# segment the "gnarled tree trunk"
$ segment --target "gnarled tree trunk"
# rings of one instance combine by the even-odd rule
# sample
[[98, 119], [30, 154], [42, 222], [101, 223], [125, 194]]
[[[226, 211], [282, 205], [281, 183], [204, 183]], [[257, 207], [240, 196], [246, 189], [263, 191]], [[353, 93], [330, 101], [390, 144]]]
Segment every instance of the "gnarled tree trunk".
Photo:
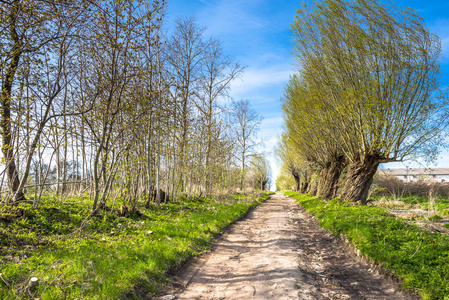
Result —
[[340, 197], [343, 200], [354, 202], [359, 202], [360, 200], [361, 204], [366, 204], [369, 189], [372, 183], [375, 174], [379, 165], [380, 161], [378, 157], [372, 156], [368, 156], [362, 161], [357, 161], [350, 164], [347, 175], [345, 184]]
[[317, 192], [318, 184], [317, 180], [315, 178], [316, 174], [314, 173], [313, 172], [310, 176], [308, 187], [306, 192], [311, 195], [315, 196]]
[[300, 191], [300, 185], [301, 181], [300, 180], [300, 175], [298, 171], [294, 170], [291, 172], [293, 177], [294, 177], [295, 182], [294, 191]]
[[345, 159], [343, 155], [335, 157], [333, 161], [328, 162], [325, 167], [321, 170], [317, 190], [317, 196], [321, 197], [324, 199], [331, 199], [337, 196], [338, 184], [341, 172], [345, 165]]
[[310, 180], [310, 174], [309, 170], [306, 170], [303, 175], [302, 177], [302, 181], [300, 183], [300, 187], [299, 191], [302, 193], [306, 193], [308, 191]]

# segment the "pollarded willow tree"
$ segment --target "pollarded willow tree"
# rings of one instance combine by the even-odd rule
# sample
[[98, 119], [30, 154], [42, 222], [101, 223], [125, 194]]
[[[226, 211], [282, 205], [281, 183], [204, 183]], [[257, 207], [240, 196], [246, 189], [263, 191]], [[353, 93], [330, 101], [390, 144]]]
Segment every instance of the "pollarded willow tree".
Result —
[[328, 125], [339, 139], [340, 145], [349, 164], [347, 176], [341, 197], [346, 200], [365, 202], [370, 184], [379, 164], [398, 161], [422, 155], [430, 156], [436, 153], [442, 132], [447, 123], [447, 102], [440, 96], [439, 89], [440, 70], [438, 61], [442, 47], [439, 38], [428, 30], [420, 16], [410, 9], [399, 9], [390, 2], [384, 3], [372, 0], [327, 0], [323, 2], [314, 2], [313, 8], [305, 5], [298, 11], [292, 28], [295, 35], [295, 53], [305, 85], [312, 85], [314, 90], [325, 96], [316, 98], [329, 110], [333, 110], [333, 118], [327, 119]]
[[278, 175], [275, 181], [276, 187], [276, 191], [290, 190], [295, 188], [294, 187], [295, 183], [293, 177], [292, 177], [290, 172], [285, 169], [281, 167], [280, 173]]
[[285, 141], [290, 149], [295, 149], [296, 154], [311, 166], [316, 166], [320, 174], [316, 194], [326, 199], [335, 198], [338, 188], [338, 183], [342, 169], [346, 166], [346, 161], [339, 141], [344, 138], [337, 134], [340, 133], [333, 126], [335, 119], [334, 110], [325, 105], [328, 94], [315, 87], [312, 83], [307, 82], [307, 78], [305, 73], [302, 77], [292, 76], [286, 88], [282, 106], [285, 123]]
[[293, 178], [294, 182], [293, 191], [300, 191], [302, 185], [304, 191], [307, 187], [307, 172], [309, 167], [307, 162], [295, 145], [286, 133], [283, 133], [280, 140], [275, 148], [275, 152], [281, 163], [282, 176], [285, 176], [286, 172], [290, 174]]

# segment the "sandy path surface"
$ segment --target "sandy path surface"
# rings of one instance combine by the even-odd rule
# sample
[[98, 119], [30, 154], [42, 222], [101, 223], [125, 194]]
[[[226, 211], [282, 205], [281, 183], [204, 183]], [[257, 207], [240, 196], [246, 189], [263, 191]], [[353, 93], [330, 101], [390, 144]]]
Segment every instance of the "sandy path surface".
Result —
[[215, 244], [211, 252], [197, 258], [178, 274], [174, 279], [179, 289], [166, 299], [373, 299], [410, 299], [410, 296], [403, 295], [395, 286], [367, 265], [357, 261], [349, 253], [348, 248], [326, 231], [320, 228], [314, 218], [298, 205], [297, 201], [277, 193], [249, 213], [247, 217], [231, 226]]

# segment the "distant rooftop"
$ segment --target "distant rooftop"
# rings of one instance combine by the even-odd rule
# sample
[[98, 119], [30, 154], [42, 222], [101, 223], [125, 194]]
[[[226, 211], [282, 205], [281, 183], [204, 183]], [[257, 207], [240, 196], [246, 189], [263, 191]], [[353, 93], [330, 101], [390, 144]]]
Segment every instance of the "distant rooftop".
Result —
[[402, 176], [411, 175], [449, 175], [449, 168], [387, 168], [383, 169], [378, 169], [378, 173], [384, 175]]

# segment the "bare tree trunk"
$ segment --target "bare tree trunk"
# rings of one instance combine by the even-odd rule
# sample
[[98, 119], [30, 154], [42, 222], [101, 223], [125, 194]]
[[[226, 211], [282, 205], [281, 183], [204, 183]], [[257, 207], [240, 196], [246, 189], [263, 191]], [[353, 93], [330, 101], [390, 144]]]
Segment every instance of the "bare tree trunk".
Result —
[[61, 167], [60, 150], [59, 144], [60, 146], [59, 136], [59, 132], [56, 124], [55, 128], [54, 139], [56, 150], [56, 195], [59, 196], [60, 194], [61, 174]]
[[[94, 152], [94, 143], [91, 142], [90, 152], [89, 167], [89, 179], [90, 185], [89, 194], [89, 198], [92, 198], [92, 195], [95, 195], [95, 179], [94, 179], [96, 175], [94, 166], [95, 164], [95, 159], [96, 155], [92, 155]], [[91, 183], [93, 179], [94, 183], [94, 184]]]
[[147, 162], [148, 182], [148, 190], [147, 201], [145, 205], [146, 208], [149, 208], [152, 197], [153, 188], [152, 177], [152, 164], [151, 157], [152, 159], [151, 146], [151, 140], [152, 134], [150, 129], [148, 133], [147, 152]]
[[0, 190], [0, 204], [2, 201], [3, 187], [5, 179], [6, 171], [5, 169], [1, 174]]
[[[194, 182], [193, 179], [194, 181], [193, 174], [193, 168], [190, 168], [190, 170], [188, 180], [188, 194], [187, 199], [191, 199], [192, 195], [192, 191]], [[187, 180], [187, 178], [185, 179]], [[185, 182], [187, 183], [187, 181]]]
[[48, 120], [48, 116], [52, 105], [52, 102], [59, 93], [60, 89], [59, 83], [52, 94], [48, 100], [48, 105], [45, 110], [42, 120], [37, 128], [36, 133], [30, 146], [28, 154], [26, 158], [25, 165], [22, 177], [19, 182], [19, 187], [18, 185], [16, 193], [14, 196], [16, 201], [17, 200], [24, 198], [23, 190], [27, 180], [29, 173], [31, 165], [32, 158], [37, 147], [39, 140], [40, 142], [40, 137]]
[[[245, 181], [244, 183], [245, 175], [245, 152], [243, 149], [241, 154], [242, 156], [241, 161], [242, 159], [241, 175], [240, 184], [240, 188], [243, 192], [244, 195], [245, 193]], [[245, 143], [244, 143], [242, 148], [245, 149]]]
[[296, 170], [292, 172], [292, 174], [294, 178], [295, 182], [294, 191], [300, 191], [300, 176]]
[[[156, 177], [156, 204], [159, 206], [161, 202], [160, 185], [160, 155], [159, 150], [158, 148], [157, 159]], [[159, 146], [158, 147], [159, 149]]]
[[170, 192], [169, 187], [169, 177], [170, 173], [167, 171], [168, 172], [167, 175], [167, 179], [165, 183], [165, 188], [164, 203], [167, 203], [168, 202], [171, 195], [169, 192]]
[[308, 183], [307, 193], [315, 196], [317, 192], [318, 183], [316, 179], [317, 174], [315, 172], [310, 175], [309, 185]]
[[40, 182], [40, 175], [41, 157], [39, 157], [39, 162], [36, 162], [35, 165], [35, 178], [34, 191], [33, 208], [36, 208], [37, 200], [38, 189]]
[[67, 165], [68, 139], [68, 134], [66, 110], [67, 94], [67, 86], [66, 84], [64, 89], [63, 112], [63, 131], [64, 129], [63, 136], [63, 161], [62, 172], [61, 193], [63, 196], [66, 192], [67, 172]]
[[[172, 175], [172, 183], [171, 181], [172, 187], [171, 196], [173, 200], [175, 197], [175, 187], [176, 181], [175, 179], [177, 167], [176, 169], [176, 156], [173, 156], [173, 160]], [[176, 150], [174, 149], [173, 149], [174, 151]]]
[[93, 169], [94, 191], [94, 198], [91, 211], [93, 215], [94, 214], [95, 214], [97, 210], [97, 205], [99, 200], [100, 192], [100, 185], [99, 180], [100, 182], [99, 169], [99, 162], [101, 153], [101, 149], [97, 149], [97, 151], [95, 155]]
[[300, 192], [303, 193], [307, 193], [310, 183], [310, 178], [311, 180], [310, 172], [312, 172], [308, 169], [305, 169], [307, 170], [303, 173], [302, 180], [300, 186]]
[[14, 78], [23, 52], [22, 49], [23, 43], [17, 32], [17, 22], [20, 3], [18, 2], [12, 6], [12, 9], [6, 17], [9, 19], [9, 31], [10, 37], [14, 44], [13, 45], [11, 53], [12, 56], [9, 65], [5, 67], [5, 73], [1, 93], [1, 121], [0, 123], [2, 139], [2, 153], [5, 161], [9, 186], [11, 195], [16, 195], [17, 200], [25, 199], [25, 196], [22, 191], [18, 190], [20, 184], [18, 171], [16, 167], [14, 149], [12, 142], [12, 134], [11, 127], [12, 123], [11, 114], [11, 95]]
[[[138, 198], [138, 191], [140, 179], [140, 173], [141, 175], [140, 168], [135, 167], [138, 171], [137, 173], [137, 177], [135, 181], [134, 186], [132, 193], [133, 195], [133, 199], [131, 207], [131, 212], [132, 214], [136, 213], [137, 202]], [[130, 192], [131, 194], [131, 191]]]
[[79, 192], [80, 196], [81, 196], [85, 187], [87, 178], [87, 168], [86, 151], [86, 147], [84, 131], [84, 125], [82, 121], [81, 123], [81, 145], [82, 165], [82, 169], [81, 182]]
[[308, 194], [315, 196], [317, 192], [317, 183], [314, 181], [313, 181], [309, 183], [307, 191]]
[[42, 173], [42, 162], [41, 165], [40, 171], [41, 169], [40, 175], [41, 179], [40, 180], [39, 194], [33, 205], [34, 208], [38, 208], [44, 188], [44, 187], [50, 171], [52, 162], [55, 152], [53, 152], [50, 158], [50, 160], [48, 164], [48, 167], [44, 176]]
[[[80, 182], [79, 173], [78, 174], [79, 166], [79, 142], [77, 136], [73, 136], [72, 141], [72, 160], [74, 165], [72, 168], [72, 180], [76, 182]], [[71, 193], [74, 194], [75, 194], [77, 188], [76, 184], [73, 184], [72, 186]], [[75, 148], [73, 148], [73, 143], [74, 145], [73, 139], [75, 139]], [[75, 155], [76, 152], [76, 157]]]
[[379, 165], [379, 159], [372, 156], [368, 156], [362, 161], [358, 161], [349, 165], [348, 173], [346, 179], [344, 187], [340, 196], [342, 200], [354, 202], [359, 202], [364, 205], [367, 199], [369, 189], [371, 185], [375, 174]]
[[331, 199], [337, 196], [338, 184], [341, 172], [344, 167], [344, 160], [345, 160], [344, 156], [337, 156], [334, 160], [327, 163], [325, 167], [321, 169], [317, 190], [317, 196], [318, 196], [324, 199]]

